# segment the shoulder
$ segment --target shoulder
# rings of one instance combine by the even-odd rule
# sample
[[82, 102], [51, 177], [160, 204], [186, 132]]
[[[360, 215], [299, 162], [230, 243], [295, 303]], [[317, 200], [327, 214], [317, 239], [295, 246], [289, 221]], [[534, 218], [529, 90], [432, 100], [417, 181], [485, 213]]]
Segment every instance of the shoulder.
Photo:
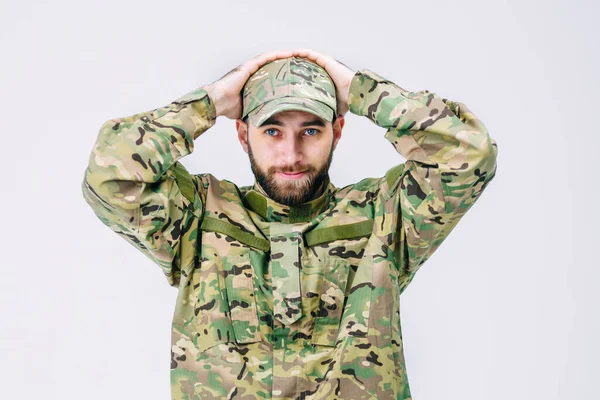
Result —
[[381, 178], [364, 178], [358, 182], [349, 184], [338, 189], [335, 194], [337, 201], [348, 200], [358, 200], [362, 201], [364, 198], [372, 196], [379, 191], [379, 189], [381, 182]]
[[235, 183], [225, 179], [220, 179], [212, 174], [210, 173], [204, 173], [200, 174], [196, 174], [192, 175], [198, 185], [200, 185], [206, 190], [212, 190], [218, 193], [241, 193], [242, 188], [247, 188], [245, 187], [241, 188]]
[[340, 201], [343, 199], [349, 199], [358, 201], [362, 201], [371, 199], [380, 198], [387, 200], [394, 194], [404, 171], [405, 164], [401, 163], [389, 169], [383, 177], [373, 177], [365, 178], [355, 183], [340, 188], [336, 193], [336, 198]]

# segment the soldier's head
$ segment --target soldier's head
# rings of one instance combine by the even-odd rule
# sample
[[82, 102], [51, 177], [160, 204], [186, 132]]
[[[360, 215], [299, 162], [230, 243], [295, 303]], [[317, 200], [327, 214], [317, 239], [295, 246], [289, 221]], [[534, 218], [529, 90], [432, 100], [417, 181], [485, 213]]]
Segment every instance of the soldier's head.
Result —
[[236, 127], [241, 145], [249, 155], [251, 167], [257, 181], [269, 197], [280, 203], [288, 205], [300, 204], [315, 198], [327, 177], [334, 150], [340, 138], [344, 122], [344, 116], [336, 116], [336, 102], [335, 87], [330, 77], [320, 66], [302, 58], [291, 57], [274, 61], [263, 66], [249, 78], [243, 90], [243, 107], [242, 118], [236, 120]]

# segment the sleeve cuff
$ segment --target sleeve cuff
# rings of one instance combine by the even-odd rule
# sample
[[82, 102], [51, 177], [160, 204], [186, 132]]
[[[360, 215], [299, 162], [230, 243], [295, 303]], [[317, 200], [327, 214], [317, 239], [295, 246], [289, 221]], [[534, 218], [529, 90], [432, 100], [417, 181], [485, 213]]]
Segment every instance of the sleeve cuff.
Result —
[[203, 104], [193, 104], [194, 108], [198, 110], [205, 110], [206, 113], [209, 120], [216, 120], [216, 110], [214, 102], [210, 97], [207, 92], [204, 88], [200, 87], [184, 95], [173, 101], [173, 103], [184, 104], [194, 103], [196, 102], [200, 102]]
[[366, 117], [376, 124], [385, 128], [395, 127], [409, 109], [422, 108], [426, 110], [432, 95], [426, 90], [419, 92], [411, 92], [398, 86], [393, 82], [367, 69], [361, 69], [356, 73], [351, 82], [349, 92], [348, 101], [349, 111], [357, 115]]
[[349, 92], [348, 103], [350, 112], [362, 116], [372, 117], [370, 111], [371, 106], [376, 105], [382, 100], [383, 92], [387, 91], [387, 95], [391, 94], [396, 95], [407, 95], [408, 91], [397, 86], [393, 82], [374, 72], [367, 69], [360, 69], [354, 76], [351, 82]]

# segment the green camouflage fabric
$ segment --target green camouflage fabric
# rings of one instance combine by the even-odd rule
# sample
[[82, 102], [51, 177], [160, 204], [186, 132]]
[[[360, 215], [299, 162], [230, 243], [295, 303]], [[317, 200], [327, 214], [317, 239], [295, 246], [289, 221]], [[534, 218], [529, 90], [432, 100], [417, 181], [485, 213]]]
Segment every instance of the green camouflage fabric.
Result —
[[301, 263], [303, 243], [303, 224], [292, 224], [277, 222], [271, 222], [270, 227], [270, 263], [271, 269], [274, 317], [284, 325], [290, 325], [297, 321], [302, 315], [300, 280]]
[[350, 86], [349, 105], [351, 113], [364, 116], [385, 130], [385, 137], [407, 161], [393, 166], [384, 176], [337, 188], [328, 179], [319, 198], [298, 206], [286, 207], [268, 198], [258, 184], [241, 187], [208, 173], [189, 174], [178, 161], [193, 152], [194, 140], [215, 123], [215, 107], [206, 91], [200, 88], [159, 109], [103, 123], [92, 152], [82, 186], [84, 197], [100, 220], [157, 264], [178, 294], [172, 325], [171, 362], [172, 399], [379, 399], [411, 399], [406, 370], [400, 316], [400, 296], [422, 266], [439, 247], [495, 176], [497, 147], [484, 126], [463, 103], [447, 100], [427, 91], [411, 92], [364, 68], [356, 73]]
[[325, 70], [318, 65], [305, 59], [297, 57], [291, 57], [275, 60], [260, 67], [248, 80], [242, 89], [243, 99], [243, 107], [242, 118], [248, 116], [250, 122], [255, 126], [261, 126], [269, 117], [282, 111], [295, 110], [303, 110], [314, 114], [327, 121], [332, 121], [337, 109], [337, 105], [335, 85]]

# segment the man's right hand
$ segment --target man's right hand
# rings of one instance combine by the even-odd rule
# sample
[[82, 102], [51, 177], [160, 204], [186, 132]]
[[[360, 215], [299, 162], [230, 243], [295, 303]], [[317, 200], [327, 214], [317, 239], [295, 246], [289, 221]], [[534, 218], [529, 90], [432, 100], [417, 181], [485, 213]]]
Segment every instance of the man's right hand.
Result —
[[241, 117], [242, 111], [242, 99], [241, 92], [249, 77], [263, 65], [280, 58], [292, 57], [292, 51], [270, 51], [272, 52], [263, 53], [243, 63], [229, 72], [221, 78], [209, 85], [203, 86], [207, 91], [212, 101], [214, 102], [217, 116], [224, 116], [234, 120]]

